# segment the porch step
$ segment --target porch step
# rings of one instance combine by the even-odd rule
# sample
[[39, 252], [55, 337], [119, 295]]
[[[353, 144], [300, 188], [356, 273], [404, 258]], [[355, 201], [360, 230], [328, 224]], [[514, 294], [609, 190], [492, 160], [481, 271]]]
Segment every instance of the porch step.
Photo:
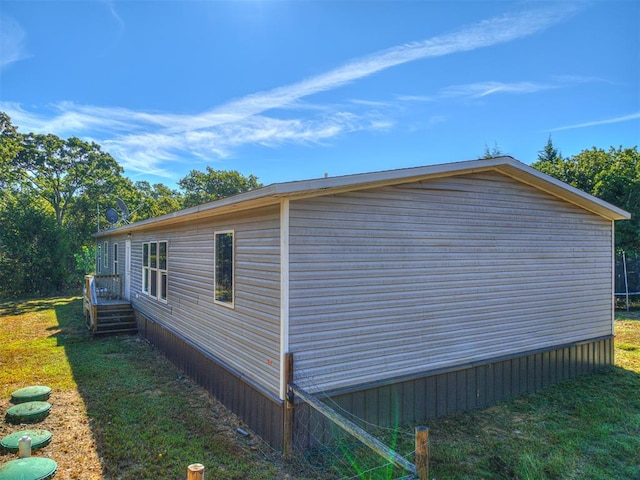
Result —
[[99, 305], [98, 309], [96, 334], [132, 333], [137, 333], [137, 326], [133, 309], [130, 305]]

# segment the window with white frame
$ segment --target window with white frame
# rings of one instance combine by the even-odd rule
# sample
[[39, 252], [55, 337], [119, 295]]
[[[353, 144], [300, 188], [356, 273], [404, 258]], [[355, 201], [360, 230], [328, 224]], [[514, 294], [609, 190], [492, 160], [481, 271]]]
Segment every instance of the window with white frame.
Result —
[[142, 292], [152, 297], [165, 302], [167, 301], [168, 279], [168, 241], [155, 241], [153, 242], [144, 242], [142, 245]]
[[118, 244], [114, 242], [113, 247], [113, 274], [118, 274]]
[[105, 273], [109, 273], [108, 272], [107, 270], [109, 265], [108, 260], [108, 241], [104, 241], [103, 246], [103, 265], [105, 269]]
[[222, 231], [214, 233], [214, 302], [233, 307], [234, 303], [234, 231]]
[[102, 263], [102, 248], [100, 244], [99, 243], [96, 247], [96, 273], [101, 273]]

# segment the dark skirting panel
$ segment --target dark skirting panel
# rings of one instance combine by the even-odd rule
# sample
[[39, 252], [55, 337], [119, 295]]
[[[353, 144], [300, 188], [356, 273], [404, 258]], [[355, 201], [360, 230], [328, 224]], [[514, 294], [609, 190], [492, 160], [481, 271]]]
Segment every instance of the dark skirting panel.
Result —
[[[613, 337], [607, 337], [525, 354], [495, 359], [484, 363], [425, 373], [421, 376], [389, 381], [364, 388], [325, 395], [323, 402], [366, 429], [365, 423], [386, 427], [391, 427], [426, 421], [432, 418], [481, 407], [485, 407], [506, 399], [538, 390], [547, 386], [613, 365]], [[293, 440], [294, 449], [304, 450], [328, 443], [334, 439], [345, 435], [330, 421], [304, 403], [295, 404]]]
[[150, 320], [136, 311], [136, 317], [140, 334], [144, 337], [170, 360], [175, 365], [238, 416], [249, 428], [277, 450], [281, 450], [283, 435], [283, 403], [257, 388], [217, 360], [183, 339], [163, 326]]

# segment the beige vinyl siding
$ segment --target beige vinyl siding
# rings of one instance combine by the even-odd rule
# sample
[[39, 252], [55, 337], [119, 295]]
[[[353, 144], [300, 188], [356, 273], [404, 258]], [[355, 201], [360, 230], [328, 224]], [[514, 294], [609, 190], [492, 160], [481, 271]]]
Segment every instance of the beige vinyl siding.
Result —
[[552, 346], [612, 334], [611, 304], [612, 246], [611, 222], [566, 202], [497, 173], [478, 173], [291, 202], [290, 235], [290, 350], [295, 353], [296, 381], [313, 390], [330, 390]]
[[[275, 395], [279, 393], [280, 274], [279, 265], [279, 211], [277, 206], [246, 214], [193, 223], [156, 232], [134, 233], [132, 248], [132, 298], [135, 306], [141, 313], [166, 326], [193, 344], [221, 360], [257, 386]], [[164, 304], [141, 293], [141, 247], [142, 241], [168, 240], [168, 302]], [[235, 290], [234, 309], [214, 303], [214, 231], [234, 230]]]

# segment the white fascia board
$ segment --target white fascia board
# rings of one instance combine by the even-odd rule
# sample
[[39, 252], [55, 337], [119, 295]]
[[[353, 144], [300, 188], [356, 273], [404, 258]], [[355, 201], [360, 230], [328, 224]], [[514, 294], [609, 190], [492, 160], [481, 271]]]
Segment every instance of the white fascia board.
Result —
[[279, 199], [284, 197], [295, 198], [319, 196], [342, 191], [350, 191], [382, 186], [485, 171], [497, 171], [529, 185], [558, 197], [608, 219], [622, 220], [631, 218], [629, 213], [619, 208], [534, 169], [511, 157], [490, 158], [384, 171], [298, 181], [278, 183], [176, 212], [98, 233], [94, 236], [99, 237], [113, 233], [125, 233], [139, 229], [160, 227], [165, 224], [218, 215], [245, 209], [279, 203]]

